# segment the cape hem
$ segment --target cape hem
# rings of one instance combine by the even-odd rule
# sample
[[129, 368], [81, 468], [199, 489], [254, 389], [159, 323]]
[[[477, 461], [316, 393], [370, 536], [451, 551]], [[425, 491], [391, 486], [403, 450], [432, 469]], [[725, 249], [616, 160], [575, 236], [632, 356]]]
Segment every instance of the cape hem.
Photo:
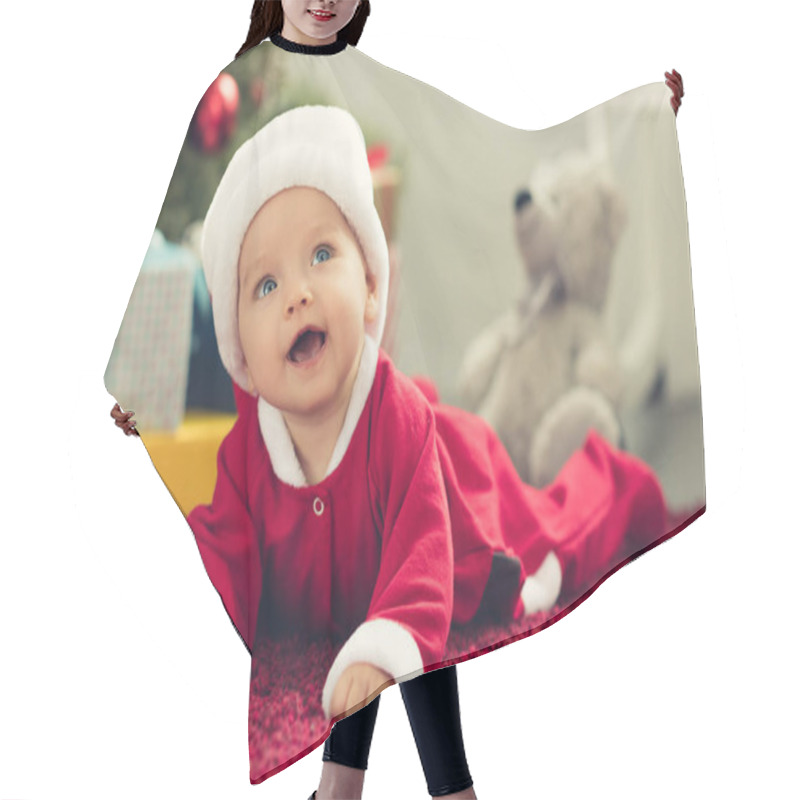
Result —
[[[446, 659], [436, 664], [425, 666], [424, 673], [467, 661], [517, 641], [533, 635], [551, 626], [575, 609], [591, 596], [603, 583], [620, 569], [679, 533], [705, 513], [706, 507], [705, 502], [700, 508], [672, 530], [626, 558], [604, 575], [578, 597], [552, 617], [524, 632], [516, 634], [475, 651], [455, 658]], [[331, 724], [327, 734], [289, 760], [263, 774], [257, 778], [250, 778], [250, 785], [257, 785], [287, 768], [319, 747], [328, 737], [333, 726]], [[403, 682], [397, 678], [394, 683]]]

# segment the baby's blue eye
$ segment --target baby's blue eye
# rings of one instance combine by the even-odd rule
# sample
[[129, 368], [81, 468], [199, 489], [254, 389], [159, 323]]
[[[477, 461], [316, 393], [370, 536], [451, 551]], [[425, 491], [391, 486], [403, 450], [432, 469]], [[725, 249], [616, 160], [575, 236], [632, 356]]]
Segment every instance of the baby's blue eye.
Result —
[[322, 253], [326, 254], [326, 257], [321, 260], [324, 261], [328, 260], [331, 256], [329, 251], [326, 247], [322, 246], [315, 251], [315, 255]]
[[270, 284], [274, 285], [277, 289], [277, 283], [271, 278], [267, 278], [259, 284], [257, 291], [257, 295], [260, 297], [266, 296], [270, 292], [263, 292], [264, 287], [268, 286]]

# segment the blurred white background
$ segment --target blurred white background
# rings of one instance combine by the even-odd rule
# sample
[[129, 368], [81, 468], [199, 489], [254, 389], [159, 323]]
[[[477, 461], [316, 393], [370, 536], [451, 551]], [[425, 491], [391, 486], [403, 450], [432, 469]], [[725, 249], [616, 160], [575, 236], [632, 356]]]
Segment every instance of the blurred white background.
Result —
[[[555, 124], [677, 68], [687, 89], [677, 122], [688, 210], [704, 415], [708, 512], [685, 531], [613, 576], [581, 607], [547, 631], [457, 667], [467, 753], [478, 797], [636, 798], [797, 797], [797, 600], [796, 431], [791, 360], [797, 338], [797, 250], [788, 235], [798, 210], [795, 108], [789, 57], [795, 45], [787, 4], [770, 0], [744, 12], [725, 2], [489, 3], [377, 0], [359, 47], [373, 58], [422, 80], [506, 124], [533, 130]], [[0, 531], [0, 798], [306, 798], [317, 785], [322, 748], [256, 788], [248, 781], [247, 718], [249, 660], [205, 573], [190, 531], [139, 442], [113, 426], [103, 374], [194, 108], [210, 82], [232, 59], [248, 31], [250, 0], [115, 3], [46, 1], [3, 9], [5, 251], [2, 300], [4, 517]], [[397, 686], [383, 693], [363, 798], [427, 798], [425, 783]]]

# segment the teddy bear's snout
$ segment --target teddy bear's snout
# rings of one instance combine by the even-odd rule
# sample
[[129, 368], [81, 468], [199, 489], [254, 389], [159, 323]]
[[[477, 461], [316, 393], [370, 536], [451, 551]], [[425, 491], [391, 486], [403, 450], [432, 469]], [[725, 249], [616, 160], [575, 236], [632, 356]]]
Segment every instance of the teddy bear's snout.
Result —
[[517, 214], [525, 208], [525, 207], [533, 202], [532, 194], [526, 187], [518, 191], [514, 200], [514, 209]]

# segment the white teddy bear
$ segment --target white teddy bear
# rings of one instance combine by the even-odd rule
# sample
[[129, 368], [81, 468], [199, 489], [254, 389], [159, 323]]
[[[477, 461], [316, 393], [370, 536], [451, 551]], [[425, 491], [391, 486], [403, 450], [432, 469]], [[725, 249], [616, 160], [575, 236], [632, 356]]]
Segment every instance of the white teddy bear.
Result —
[[529, 189], [520, 190], [515, 199], [515, 232], [528, 277], [525, 294], [513, 308], [487, 328], [467, 348], [457, 384], [464, 408], [482, 416], [497, 431], [522, 479], [538, 488], [550, 484], [571, 454], [582, 446], [591, 427], [616, 446], [622, 446], [622, 435], [618, 415], [622, 386], [621, 369], [605, 335], [602, 318], [616, 246], [627, 221], [625, 205], [606, 164], [591, 157], [572, 154], [533, 171]]

